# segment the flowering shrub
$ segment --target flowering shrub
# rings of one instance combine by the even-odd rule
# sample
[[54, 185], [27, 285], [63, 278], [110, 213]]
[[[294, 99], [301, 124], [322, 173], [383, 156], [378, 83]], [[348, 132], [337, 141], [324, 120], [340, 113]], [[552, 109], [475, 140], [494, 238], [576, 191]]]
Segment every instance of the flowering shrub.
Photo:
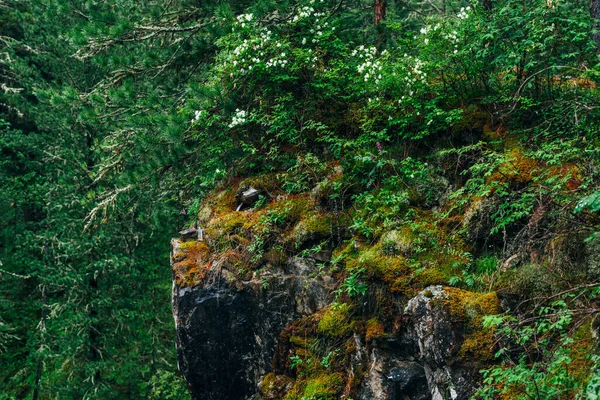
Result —
[[246, 123], [246, 115], [247, 115], [246, 111], [242, 110], [236, 109], [235, 115], [233, 117], [231, 123], [228, 125], [230, 129], [243, 124]]

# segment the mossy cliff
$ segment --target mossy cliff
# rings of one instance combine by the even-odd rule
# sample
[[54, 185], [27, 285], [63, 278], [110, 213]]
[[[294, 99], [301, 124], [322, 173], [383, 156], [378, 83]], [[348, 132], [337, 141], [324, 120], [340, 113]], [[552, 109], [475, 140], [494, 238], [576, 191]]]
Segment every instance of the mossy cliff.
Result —
[[[230, 178], [206, 197], [192, 223], [202, 235], [172, 240], [173, 308], [177, 329], [179, 364], [195, 399], [322, 399], [466, 399], [473, 395], [483, 378], [478, 371], [498, 364], [497, 354], [508, 339], [488, 318], [512, 310], [526, 320], [556, 294], [583, 284], [597, 272], [585, 236], [572, 230], [574, 222], [560, 220], [566, 215], [562, 204], [582, 183], [581, 169], [574, 163], [551, 164], [500, 129], [493, 131], [487, 124], [481, 133], [489, 148], [474, 146], [470, 153], [441, 150], [426, 163], [412, 163], [402, 179], [382, 179], [360, 191], [355, 183], [362, 175], [346, 163], [320, 162], [306, 169], [305, 163], [273, 173]], [[573, 350], [574, 365], [586, 369], [596, 340], [586, 339]], [[544, 197], [532, 202], [529, 193], [543, 185], [553, 185], [557, 198]], [[517, 212], [507, 205], [507, 199], [521, 207]], [[579, 372], [578, 382], [586, 382], [585, 374]], [[573, 326], [572, 337], [583, 334]]]

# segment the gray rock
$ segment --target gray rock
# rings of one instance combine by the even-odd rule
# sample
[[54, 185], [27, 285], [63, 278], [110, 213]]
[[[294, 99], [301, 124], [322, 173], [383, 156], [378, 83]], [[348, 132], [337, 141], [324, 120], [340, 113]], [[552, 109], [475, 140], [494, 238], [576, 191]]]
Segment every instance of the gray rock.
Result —
[[259, 198], [264, 192], [260, 190], [253, 188], [248, 188], [250, 189], [245, 190], [240, 194], [239, 199], [240, 202], [246, 205], [252, 206], [253, 205], [259, 200]]
[[322, 250], [312, 255], [311, 258], [315, 260], [316, 262], [321, 263], [326, 263], [331, 261], [332, 256], [332, 252], [328, 250]]
[[472, 369], [459, 360], [458, 353], [462, 340], [457, 329], [452, 323], [449, 312], [442, 304], [449, 296], [444, 290], [442, 286], [430, 286], [409, 301], [404, 311], [409, 315], [412, 321], [408, 333], [418, 345], [420, 360], [422, 362], [432, 400], [468, 400], [474, 391]]
[[188, 228], [190, 229], [186, 229], [179, 232], [180, 238], [185, 241], [192, 240], [196, 240], [198, 235], [198, 232], [196, 228]]
[[395, 368], [390, 371], [388, 378], [396, 384], [397, 389], [404, 390], [419, 381], [424, 381], [426, 378], [425, 372], [422, 366], [413, 362], [406, 365]]
[[[250, 281], [240, 281], [217, 262], [211, 267], [204, 285], [192, 287], [173, 286], [172, 301], [175, 321], [179, 368], [189, 385], [193, 399], [219, 400], [234, 400], [255, 397], [262, 378], [274, 368], [281, 368], [289, 358], [290, 345], [287, 337], [279, 344], [280, 333], [293, 321], [312, 314], [331, 303], [337, 282], [326, 274], [320, 277], [315, 258], [290, 258], [284, 267], [273, 266], [254, 276]], [[410, 299], [404, 308], [398, 310], [403, 322], [396, 332], [365, 343], [358, 333], [353, 333], [354, 349], [350, 356], [348, 378], [362, 377], [356, 400], [466, 400], [474, 393], [474, 369], [463, 362], [457, 354], [463, 339], [452, 322], [448, 310], [442, 305], [449, 295], [442, 286], [432, 286]], [[179, 240], [174, 240], [172, 254], [178, 254]]]
[[[362, 354], [353, 358], [362, 361], [362, 366], [368, 366], [359, 391], [358, 400], [380, 399], [385, 400], [425, 400], [431, 398], [423, 365], [416, 360], [414, 356], [418, 351], [411, 342], [406, 341], [402, 338], [389, 339], [386, 343], [374, 343], [370, 352], [366, 351], [365, 347], [357, 346], [357, 348]], [[357, 369], [361, 363], [357, 363]]]
[[[306, 276], [314, 266], [314, 259], [293, 259], [287, 264], [290, 270], [258, 276], [247, 282], [236, 281], [226, 269], [216, 265], [211, 268], [206, 285], [189, 288], [173, 286], [172, 297], [173, 313], [176, 326], [176, 336], [179, 368], [188, 383], [193, 399], [214, 400], [228, 400], [248, 398], [256, 393], [256, 388], [262, 376], [271, 371], [273, 357], [279, 333], [293, 320], [313, 313], [331, 302], [334, 285], [319, 278], [311, 278]], [[172, 246], [177, 247], [178, 243], [175, 239]], [[268, 280], [268, 288], [264, 284], [264, 279]]]

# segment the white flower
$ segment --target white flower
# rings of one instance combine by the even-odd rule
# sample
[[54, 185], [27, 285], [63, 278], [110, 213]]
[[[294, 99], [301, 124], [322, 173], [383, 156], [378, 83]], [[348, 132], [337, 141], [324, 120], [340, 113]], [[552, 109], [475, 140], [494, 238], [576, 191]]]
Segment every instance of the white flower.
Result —
[[251, 21], [253, 17], [253, 14], [246, 14], [245, 19], [246, 17], [246, 21]]
[[307, 38], [303, 38], [302, 41], [302, 45], [305, 45], [307, 40], [305, 39]]
[[228, 125], [230, 129], [231, 128], [243, 124], [246, 122], [246, 111], [242, 110], [236, 109], [236, 112], [232, 119], [231, 123]]
[[192, 123], [194, 123], [198, 121], [203, 112], [202, 110], [196, 110], [194, 113], [194, 118], [192, 119]]

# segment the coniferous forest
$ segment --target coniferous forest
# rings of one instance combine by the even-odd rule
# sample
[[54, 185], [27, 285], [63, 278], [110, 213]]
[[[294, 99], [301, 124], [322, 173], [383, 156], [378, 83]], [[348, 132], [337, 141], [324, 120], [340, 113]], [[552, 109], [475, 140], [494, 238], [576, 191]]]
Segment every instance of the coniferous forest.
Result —
[[[600, 399], [600, 89], [600, 0], [0, 0], [0, 399], [276, 399], [299, 400], [360, 399]], [[202, 318], [190, 318], [183, 297], [213, 291], [221, 296], [214, 307], [206, 299]], [[228, 308], [238, 296], [245, 296], [244, 308]]]

